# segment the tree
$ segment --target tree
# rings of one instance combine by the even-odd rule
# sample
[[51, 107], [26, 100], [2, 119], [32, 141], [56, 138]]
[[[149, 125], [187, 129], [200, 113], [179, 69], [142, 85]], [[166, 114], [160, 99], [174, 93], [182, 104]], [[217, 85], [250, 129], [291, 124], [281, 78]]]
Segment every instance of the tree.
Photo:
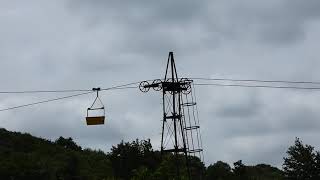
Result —
[[283, 167], [285, 175], [285, 177], [289, 179], [302, 180], [309, 180], [318, 179], [320, 178], [319, 173], [319, 168], [320, 168], [319, 164], [320, 157], [319, 152], [314, 152], [314, 147], [313, 147], [309, 145], [304, 145], [300, 139], [296, 137], [295, 144], [288, 149], [287, 154], [288, 156], [284, 158], [284, 162]]
[[122, 142], [116, 146], [113, 146], [110, 153], [108, 155], [110, 158], [114, 172], [117, 178], [128, 179], [137, 174], [137, 172], [141, 173], [145, 169], [141, 167], [147, 167], [153, 170], [158, 166], [160, 158], [155, 157], [158, 154], [153, 152], [150, 140], [145, 140], [139, 141], [138, 139], [135, 141], [130, 142], [132, 143], [126, 142]]
[[187, 157], [189, 158], [189, 164], [191, 179], [204, 179], [205, 175], [206, 168], [204, 164], [199, 157], [195, 156], [191, 156]]
[[222, 180], [229, 179], [232, 175], [232, 173], [231, 168], [229, 164], [221, 161], [217, 161], [217, 162], [212, 165], [211, 165], [207, 168], [206, 179], [209, 180]]
[[81, 151], [82, 148], [75, 143], [71, 137], [70, 137], [66, 139], [60, 136], [55, 142], [56, 144], [61, 146], [67, 149], [69, 149], [77, 151]]
[[320, 177], [320, 152], [317, 151], [316, 154], [315, 158], [316, 172], [315, 176], [318, 177]]
[[242, 160], [240, 160], [234, 163], [234, 167], [233, 172], [235, 176], [240, 178], [241, 179], [247, 179], [246, 177], [247, 173], [246, 171], [246, 167], [242, 162]]
[[259, 165], [251, 166], [246, 166], [246, 175], [247, 179], [262, 180], [280, 180], [284, 179], [283, 174], [283, 172], [279, 169], [266, 164], [257, 164]]

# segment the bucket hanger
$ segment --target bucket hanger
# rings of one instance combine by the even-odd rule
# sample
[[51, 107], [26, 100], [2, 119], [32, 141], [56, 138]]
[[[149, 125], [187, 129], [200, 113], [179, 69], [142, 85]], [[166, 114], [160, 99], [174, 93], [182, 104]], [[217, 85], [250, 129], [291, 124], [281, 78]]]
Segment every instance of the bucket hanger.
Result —
[[[91, 110], [97, 110], [102, 109], [104, 110], [104, 114], [105, 114], [105, 110], [104, 105], [102, 101], [99, 96], [99, 91], [101, 91], [101, 88], [94, 88], [91, 90], [96, 91], [96, 97], [91, 106], [88, 108], [87, 115], [88, 117], [88, 111]], [[98, 100], [102, 106], [102, 107], [93, 108], [93, 107], [96, 103]]]

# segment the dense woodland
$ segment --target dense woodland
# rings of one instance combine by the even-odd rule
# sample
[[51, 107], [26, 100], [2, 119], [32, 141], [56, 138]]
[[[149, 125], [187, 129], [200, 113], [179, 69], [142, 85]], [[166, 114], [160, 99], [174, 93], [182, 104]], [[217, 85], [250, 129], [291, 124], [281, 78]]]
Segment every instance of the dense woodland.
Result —
[[[26, 134], [15, 132], [10, 132], [4, 129], [0, 129], [0, 180], [24, 180], [28, 179], [33, 180], [78, 180], [129, 179], [138, 180], [142, 179], [157, 180], [175, 179], [175, 162], [172, 154], [168, 154], [161, 159], [159, 151], [153, 150], [150, 140], [136, 140], [132, 142], [121, 142], [111, 148], [110, 152], [106, 153], [99, 151], [88, 149], [84, 149], [79, 146], [70, 138], [65, 138], [61, 137], [53, 142]], [[283, 160], [283, 170], [264, 164], [260, 164], [253, 166], [244, 165], [240, 159], [231, 166], [225, 162], [219, 161], [206, 167], [198, 158], [190, 157], [191, 161], [191, 171], [192, 179], [219, 180], [247, 180], [302, 179], [320, 179], [320, 153], [314, 150], [312, 146], [303, 144], [298, 138], [295, 142], [288, 150], [287, 155]], [[187, 170], [183, 168], [181, 169], [182, 179], [187, 179]], [[182, 156], [179, 160], [182, 168], [185, 163]]]

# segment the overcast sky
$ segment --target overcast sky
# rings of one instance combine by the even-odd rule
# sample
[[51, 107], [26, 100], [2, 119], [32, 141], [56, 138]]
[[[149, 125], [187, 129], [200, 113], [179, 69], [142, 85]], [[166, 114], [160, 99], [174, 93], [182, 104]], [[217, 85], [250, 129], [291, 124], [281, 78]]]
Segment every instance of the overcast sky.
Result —
[[[34, 1], [2, 0], [0, 4], [0, 91], [71, 89], [90, 89], [97, 86], [106, 87], [149, 79], [163, 78], [168, 52], [174, 51], [179, 75], [185, 77], [288, 80], [299, 81], [320, 81], [320, 56], [319, 52], [320, 32], [320, 0], [303, 0], [217, 0], [195, 1], [191, 0], [159, 1], [76, 0]], [[320, 91], [240, 88], [236, 87], [197, 87], [197, 95], [206, 165], [221, 160], [232, 163], [240, 159], [246, 164], [266, 163], [280, 167], [288, 147], [294, 143], [295, 137], [300, 137], [304, 142], [314, 146], [320, 151], [320, 113], [319, 109]], [[107, 125], [86, 127], [84, 120], [86, 109], [94, 99], [92, 95], [8, 111], [0, 113], [0, 126], [9, 130], [25, 132], [48, 139], [54, 140], [60, 136], [71, 137], [82, 146], [107, 151], [122, 140], [128, 141], [150, 137], [155, 149], [159, 149], [162, 117], [161, 94], [154, 92], [143, 94], [137, 89], [104, 92], [101, 95], [107, 111]], [[13, 95], [4, 94], [0, 96], [0, 109], [64, 95], [60, 94]]]

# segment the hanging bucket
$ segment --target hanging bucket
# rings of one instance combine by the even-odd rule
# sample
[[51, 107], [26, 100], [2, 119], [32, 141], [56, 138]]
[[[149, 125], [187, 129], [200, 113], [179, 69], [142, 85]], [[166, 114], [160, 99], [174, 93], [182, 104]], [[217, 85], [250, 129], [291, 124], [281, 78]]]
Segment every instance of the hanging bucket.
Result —
[[[102, 89], [98, 88], [93, 88], [93, 91], [96, 91], [97, 93], [96, 97], [92, 105], [87, 109], [87, 113], [86, 120], [87, 125], [101, 125], [105, 123], [105, 108], [100, 98], [98, 92]], [[101, 105], [102, 106], [93, 108], [96, 105], [97, 101], [99, 101]]]

